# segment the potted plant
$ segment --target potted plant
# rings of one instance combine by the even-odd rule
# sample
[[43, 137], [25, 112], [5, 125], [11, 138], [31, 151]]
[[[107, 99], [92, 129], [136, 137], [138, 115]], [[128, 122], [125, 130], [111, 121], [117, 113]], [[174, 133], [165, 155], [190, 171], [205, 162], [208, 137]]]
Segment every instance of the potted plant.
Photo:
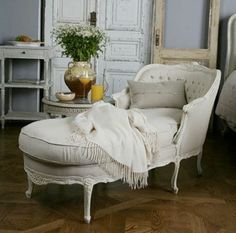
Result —
[[94, 71], [90, 67], [90, 59], [93, 57], [98, 57], [100, 51], [101, 52], [104, 45], [105, 39], [105, 33], [99, 28], [94, 26], [86, 25], [77, 25], [79, 24], [70, 25], [66, 24], [66, 25], [59, 26], [53, 30], [53, 34], [55, 38], [56, 43], [61, 46], [62, 50], [62, 55], [72, 58], [73, 62], [69, 62], [68, 67], [65, 73], [64, 78], [66, 84], [71, 91], [76, 93], [76, 96], [86, 98], [87, 94], [91, 88], [91, 84], [95, 82], [95, 75]]

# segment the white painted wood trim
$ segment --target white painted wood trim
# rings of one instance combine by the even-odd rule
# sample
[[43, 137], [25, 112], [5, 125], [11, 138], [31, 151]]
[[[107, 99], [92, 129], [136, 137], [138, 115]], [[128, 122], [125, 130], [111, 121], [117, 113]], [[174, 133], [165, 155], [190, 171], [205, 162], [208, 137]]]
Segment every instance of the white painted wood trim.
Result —
[[217, 64], [216, 65], [217, 60], [217, 56], [218, 40], [219, 23], [220, 11], [220, 0], [210, 0], [210, 5], [209, 20], [208, 39], [208, 48], [210, 56], [209, 57], [209, 67], [211, 68], [215, 68]]

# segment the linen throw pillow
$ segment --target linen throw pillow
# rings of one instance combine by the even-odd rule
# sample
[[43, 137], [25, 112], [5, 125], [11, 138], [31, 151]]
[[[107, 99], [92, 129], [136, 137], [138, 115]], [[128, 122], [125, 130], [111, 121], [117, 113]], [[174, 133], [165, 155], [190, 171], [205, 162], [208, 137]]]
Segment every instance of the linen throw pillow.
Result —
[[185, 91], [184, 81], [180, 80], [176, 81], [166, 81], [154, 83], [147, 82], [129, 81], [128, 82], [130, 93], [131, 104], [130, 108], [153, 108], [157, 107], [176, 108], [182, 108], [186, 104]]

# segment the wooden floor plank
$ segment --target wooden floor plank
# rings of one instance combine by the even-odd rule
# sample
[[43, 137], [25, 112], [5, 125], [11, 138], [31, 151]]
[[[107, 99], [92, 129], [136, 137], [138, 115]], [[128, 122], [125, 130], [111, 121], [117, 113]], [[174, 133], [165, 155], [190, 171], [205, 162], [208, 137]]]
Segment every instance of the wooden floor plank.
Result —
[[0, 233], [21, 233], [22, 231], [13, 230], [1, 229], [0, 228]]
[[42, 226], [38, 226], [21, 232], [24, 233], [45, 233], [49, 232], [53, 230], [57, 230], [58, 228], [58, 231], [63, 227], [64, 223], [64, 219], [58, 219], [60, 220], [56, 220], [56, 221], [41, 225]]
[[103, 209], [100, 210], [95, 213], [94, 219], [100, 218], [106, 215], [123, 210], [125, 210], [140, 204], [152, 201], [155, 199], [145, 198], [138, 198], [136, 199], [131, 200], [124, 202], [123, 202], [119, 204], [114, 205], [107, 208]]
[[149, 177], [149, 185], [146, 189], [132, 190], [120, 181], [108, 184], [97, 184], [94, 189], [92, 197], [92, 224], [84, 224], [83, 219], [83, 188], [79, 185], [68, 185], [62, 186], [58, 185], [36, 186], [32, 198], [27, 200], [24, 193], [27, 186], [26, 175], [24, 171], [22, 155], [18, 148], [18, 136], [22, 125], [7, 124], [5, 129], [0, 132], [0, 233], [68, 233], [150, 233], [236, 233], [236, 227], [236, 152], [236, 134], [231, 134], [225, 137], [213, 135], [208, 135], [203, 152], [203, 163], [204, 172], [202, 177], [196, 177], [196, 158], [187, 159], [181, 162], [180, 170], [178, 179], [179, 193], [176, 195], [170, 192], [170, 180], [173, 170], [173, 164], [151, 171]]

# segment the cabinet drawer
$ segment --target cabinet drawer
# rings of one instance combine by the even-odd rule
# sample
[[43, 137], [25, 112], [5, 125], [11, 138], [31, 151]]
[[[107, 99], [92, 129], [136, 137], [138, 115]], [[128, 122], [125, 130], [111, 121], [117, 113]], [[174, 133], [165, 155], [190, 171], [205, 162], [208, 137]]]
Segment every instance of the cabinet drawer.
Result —
[[44, 59], [45, 55], [45, 51], [43, 50], [30, 50], [22, 48], [18, 48], [16, 49], [8, 49], [4, 50], [4, 54], [5, 58], [14, 58], [37, 59]]

